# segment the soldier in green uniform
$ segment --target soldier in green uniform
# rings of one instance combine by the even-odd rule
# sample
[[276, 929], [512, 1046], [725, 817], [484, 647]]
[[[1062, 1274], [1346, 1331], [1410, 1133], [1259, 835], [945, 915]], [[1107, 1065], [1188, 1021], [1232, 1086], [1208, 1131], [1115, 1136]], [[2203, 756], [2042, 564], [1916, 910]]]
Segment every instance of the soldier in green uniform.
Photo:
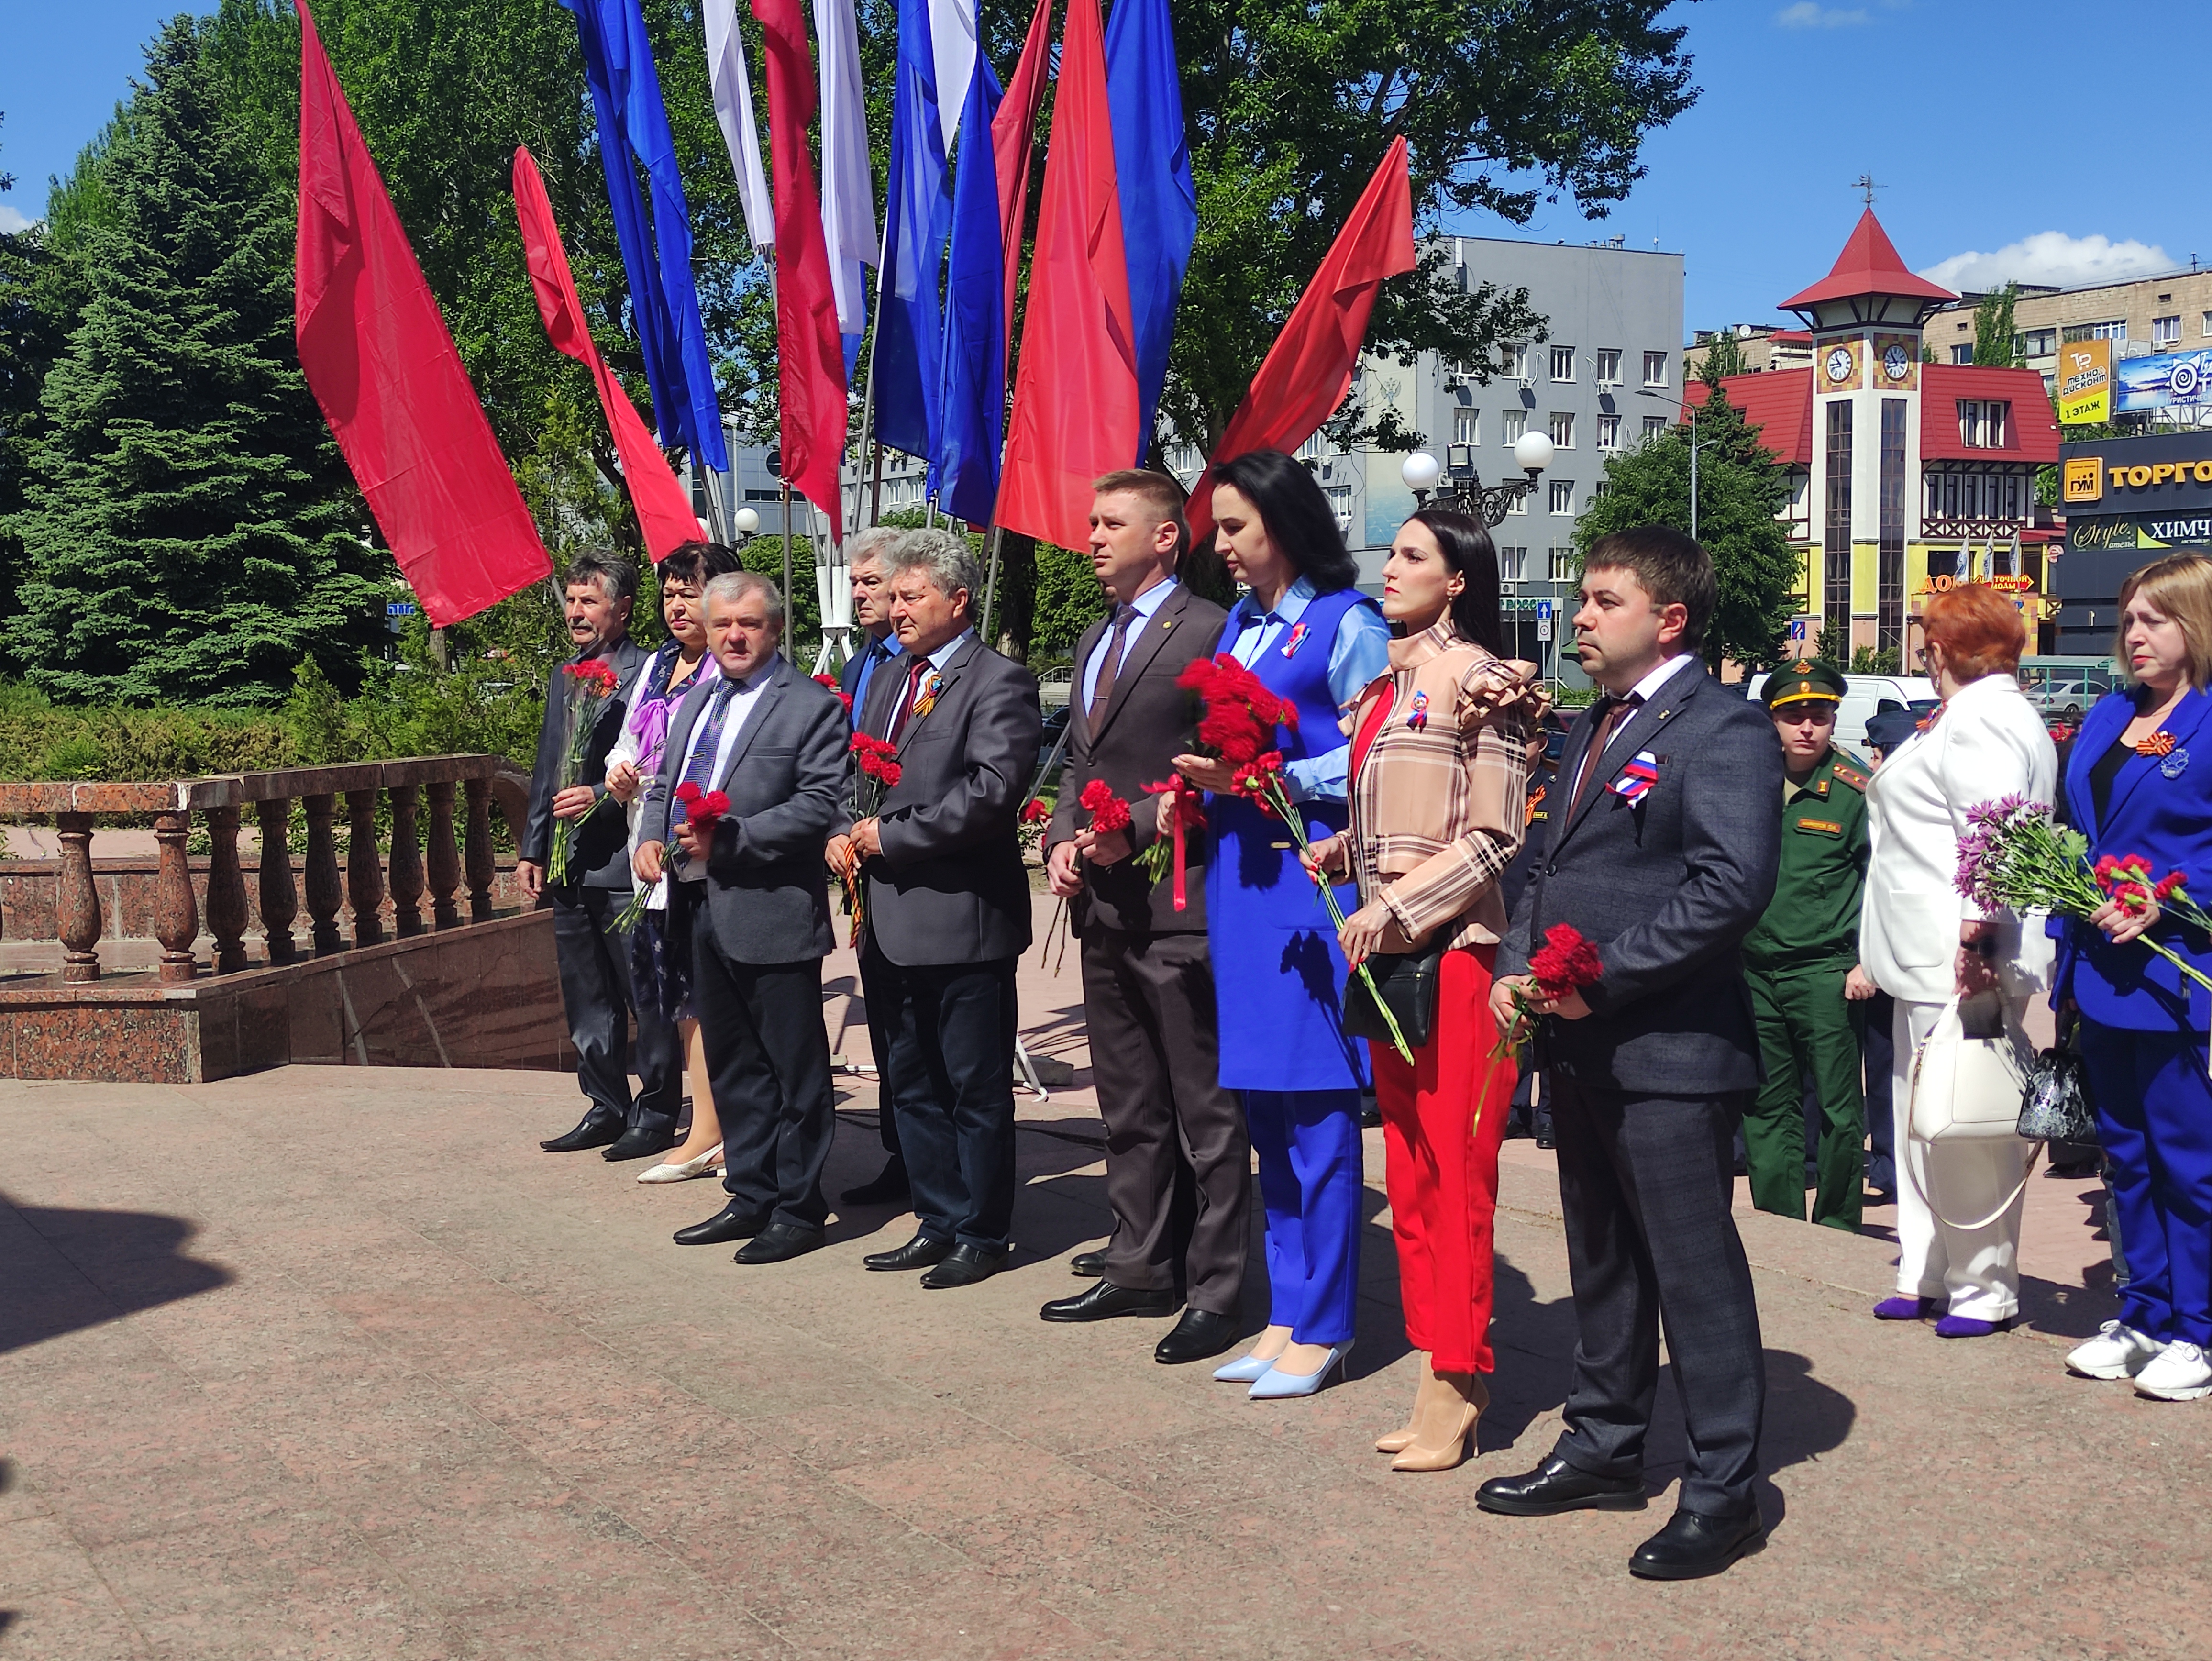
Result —
[[1869, 770], [1835, 745], [1832, 737], [1845, 682], [1837, 671], [1824, 662], [1799, 660], [1771, 672], [1761, 693], [1784, 749], [1782, 853], [1774, 897], [1742, 949], [1761, 1047], [1765, 1080], [1743, 1124], [1753, 1200], [1759, 1210], [1805, 1218], [1805, 1121], [1802, 1078], [1810, 1071], [1822, 1116], [1813, 1222], [1855, 1232], [1862, 1220], [1864, 1126], [1859, 1006], [1845, 1000], [1845, 978], [1856, 962], [1863, 885], [1869, 857], [1865, 800]]

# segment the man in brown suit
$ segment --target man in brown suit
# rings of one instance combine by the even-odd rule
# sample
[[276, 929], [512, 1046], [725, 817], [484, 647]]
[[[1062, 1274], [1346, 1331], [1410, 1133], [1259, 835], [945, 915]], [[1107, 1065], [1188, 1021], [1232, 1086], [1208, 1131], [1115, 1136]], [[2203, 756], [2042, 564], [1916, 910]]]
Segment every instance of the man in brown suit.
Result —
[[[1212, 653], [1226, 614], [1176, 581], [1176, 566], [1189, 537], [1179, 487], [1165, 474], [1124, 471], [1097, 480], [1090, 538], [1092, 563], [1113, 610], [1087, 631], [1076, 652], [1068, 758], [1046, 843], [1052, 891], [1067, 898], [1081, 946], [1086, 1020], [1097, 1095], [1107, 1132], [1107, 1195], [1116, 1220], [1098, 1283], [1082, 1293], [1045, 1305], [1041, 1317], [1056, 1323], [1174, 1313], [1185, 1285], [1188, 1307], [1154, 1353], [1161, 1363], [1187, 1363], [1220, 1354], [1238, 1336], [1249, 1218], [1249, 1144], [1238, 1100], [1218, 1083], [1216, 1003], [1206, 930], [1202, 837], [1186, 839], [1185, 909], [1174, 909], [1172, 864], [1156, 883], [1145, 876], [1134, 856], [1159, 836], [1154, 803], [1143, 787], [1173, 776], [1170, 757], [1192, 747], [1193, 700], [1175, 681], [1191, 660]], [[1133, 809], [1129, 830], [1095, 833], [1078, 800], [1091, 781], [1101, 780]], [[1180, 1166], [1194, 1203], [1176, 1204]]]

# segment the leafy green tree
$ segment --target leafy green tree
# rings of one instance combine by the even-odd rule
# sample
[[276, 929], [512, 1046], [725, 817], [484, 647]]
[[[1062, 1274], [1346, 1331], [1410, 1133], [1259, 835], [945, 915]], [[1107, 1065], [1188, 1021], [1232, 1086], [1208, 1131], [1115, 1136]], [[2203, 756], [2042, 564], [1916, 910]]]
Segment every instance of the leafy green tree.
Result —
[[1699, 372], [1701, 377], [1714, 382], [1745, 372], [1745, 363], [1741, 344], [1733, 329], [1715, 332], [1707, 344]]
[[[1698, 411], [1698, 535], [1714, 559], [1720, 594], [1703, 647], [1705, 657], [1717, 669], [1727, 659], [1753, 666], [1771, 664], [1784, 655], [1785, 627], [1796, 609], [1802, 563], [1777, 515], [1789, 500], [1785, 472], [1759, 440], [1759, 429], [1747, 422], [1717, 385], [1710, 384], [1706, 399]], [[1689, 530], [1691, 423], [1674, 425], [1607, 463], [1607, 489], [1576, 522], [1573, 541], [1583, 555], [1601, 535], [1654, 523]]]
[[2024, 361], [2020, 353], [2014, 315], [2019, 285], [2009, 283], [2000, 291], [1984, 295], [1975, 307], [1972, 362], [1979, 367], [2021, 367]]
[[146, 80], [101, 163], [106, 209], [82, 231], [82, 318], [42, 386], [43, 421], [16, 525], [27, 559], [10, 639], [33, 683], [60, 698], [247, 704], [283, 697], [305, 656], [345, 685], [359, 681], [363, 650], [382, 643], [389, 564], [363, 540], [367, 526], [343, 464], [298, 369], [291, 338], [292, 216], [289, 198], [270, 188], [241, 131], [219, 108], [204, 60], [205, 24], [179, 17], [149, 48]]

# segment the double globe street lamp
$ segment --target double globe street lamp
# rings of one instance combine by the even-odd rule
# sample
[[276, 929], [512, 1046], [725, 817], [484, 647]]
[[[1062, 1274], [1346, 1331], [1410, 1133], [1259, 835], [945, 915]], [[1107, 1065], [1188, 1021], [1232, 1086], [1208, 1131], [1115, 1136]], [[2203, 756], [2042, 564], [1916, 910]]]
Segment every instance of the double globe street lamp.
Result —
[[1513, 445], [1513, 460], [1526, 477], [1491, 486], [1484, 485], [1474, 463], [1472, 445], [1455, 443], [1447, 447], [1445, 463], [1426, 452], [1414, 452], [1401, 465], [1401, 477], [1422, 508], [1432, 507], [1466, 513], [1492, 526], [1500, 523], [1516, 503], [1534, 493], [1542, 472], [1551, 465], [1556, 452], [1553, 441], [1542, 432], [1525, 432]]

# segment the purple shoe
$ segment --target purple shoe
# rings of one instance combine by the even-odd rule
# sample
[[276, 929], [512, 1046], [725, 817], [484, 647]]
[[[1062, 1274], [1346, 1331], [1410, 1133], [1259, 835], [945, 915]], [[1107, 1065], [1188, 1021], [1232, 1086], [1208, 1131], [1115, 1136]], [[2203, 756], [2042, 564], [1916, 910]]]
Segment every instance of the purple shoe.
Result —
[[1883, 1300], [1874, 1306], [1872, 1312], [1876, 1319], [1887, 1321], [1913, 1321], [1927, 1319], [1936, 1313], [1936, 1299], [1897, 1295]]
[[1980, 1337], [2008, 1330], [2014, 1322], [2012, 1317], [1994, 1323], [1956, 1315], [1945, 1315], [1937, 1321], [1935, 1329], [1936, 1335], [1944, 1339]]

